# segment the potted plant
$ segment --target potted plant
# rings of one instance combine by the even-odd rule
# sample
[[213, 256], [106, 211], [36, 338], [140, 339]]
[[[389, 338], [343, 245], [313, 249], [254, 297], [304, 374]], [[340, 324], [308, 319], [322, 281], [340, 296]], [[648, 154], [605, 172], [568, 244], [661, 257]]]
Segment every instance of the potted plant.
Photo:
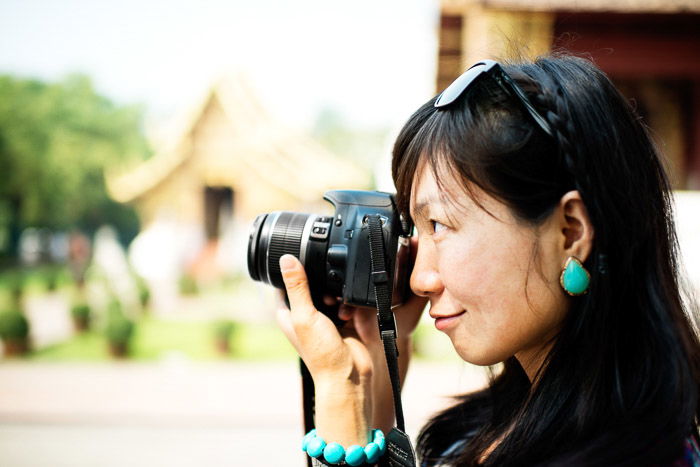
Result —
[[91, 310], [89, 306], [85, 303], [80, 303], [73, 306], [71, 310], [71, 314], [73, 322], [74, 327], [77, 332], [83, 332], [89, 329], [90, 324]]
[[147, 310], [150, 304], [151, 299], [151, 295], [150, 290], [144, 281], [140, 280], [142, 281], [138, 281], [138, 286], [139, 300], [143, 310]]
[[129, 344], [134, 332], [135, 327], [134, 322], [129, 319], [123, 314], [120, 303], [115, 301], [110, 304], [109, 309], [106, 331], [105, 331], [111, 355], [116, 358], [122, 358], [127, 356], [129, 351]]
[[20, 270], [14, 274], [10, 276], [9, 284], [10, 288], [11, 297], [13, 305], [17, 307], [21, 307], [22, 300], [24, 292], [24, 279], [23, 274]]
[[0, 337], [3, 341], [5, 354], [7, 356], [19, 356], [28, 352], [29, 348], [29, 324], [25, 316], [17, 309], [0, 312]]
[[231, 341], [236, 329], [236, 324], [234, 321], [227, 319], [222, 319], [214, 322], [214, 338], [216, 347], [219, 352], [224, 355], [230, 354], [231, 350]]
[[59, 279], [59, 273], [58, 269], [54, 268], [48, 268], [46, 275], [46, 288], [48, 292], [54, 292], [58, 289]]

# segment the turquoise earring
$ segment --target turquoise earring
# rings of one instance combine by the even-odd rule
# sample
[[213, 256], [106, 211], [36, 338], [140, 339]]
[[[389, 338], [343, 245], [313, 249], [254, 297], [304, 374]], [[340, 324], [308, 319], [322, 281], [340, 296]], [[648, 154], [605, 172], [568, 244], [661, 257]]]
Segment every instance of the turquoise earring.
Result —
[[572, 296], [584, 295], [587, 291], [590, 283], [590, 274], [576, 257], [570, 256], [567, 260], [560, 276], [560, 283], [565, 292]]

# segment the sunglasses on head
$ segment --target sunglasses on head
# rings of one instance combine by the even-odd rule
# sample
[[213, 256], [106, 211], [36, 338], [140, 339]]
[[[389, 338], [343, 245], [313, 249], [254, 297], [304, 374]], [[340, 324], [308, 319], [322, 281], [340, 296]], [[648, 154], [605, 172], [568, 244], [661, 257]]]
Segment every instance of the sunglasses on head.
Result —
[[548, 122], [534, 107], [524, 92], [496, 61], [490, 60], [482, 60], [472, 66], [448, 86], [439, 96], [434, 104], [434, 108], [445, 108], [454, 102], [468, 89], [485, 80], [489, 80], [507, 95], [514, 98], [521, 103], [524, 109], [533, 119], [538, 126], [548, 135], [553, 136], [553, 132]]

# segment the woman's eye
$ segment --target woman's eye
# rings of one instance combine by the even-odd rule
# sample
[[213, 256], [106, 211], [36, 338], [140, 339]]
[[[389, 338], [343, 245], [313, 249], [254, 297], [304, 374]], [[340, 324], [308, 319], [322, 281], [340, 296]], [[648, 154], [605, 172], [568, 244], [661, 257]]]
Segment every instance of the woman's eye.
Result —
[[439, 233], [444, 231], [448, 228], [445, 225], [437, 221], [433, 220], [431, 220], [432, 227], [433, 229], [433, 233]]

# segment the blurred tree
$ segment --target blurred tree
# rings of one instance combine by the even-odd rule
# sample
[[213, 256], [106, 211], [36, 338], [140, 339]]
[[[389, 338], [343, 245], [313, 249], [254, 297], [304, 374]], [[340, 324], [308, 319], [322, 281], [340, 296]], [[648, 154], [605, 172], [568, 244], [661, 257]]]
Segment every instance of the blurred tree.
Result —
[[60, 82], [51, 83], [0, 75], [0, 250], [15, 256], [19, 233], [23, 228], [32, 226], [56, 229], [80, 228], [91, 232], [104, 222], [115, 225], [125, 241], [138, 232], [138, 220], [132, 208], [115, 203], [107, 195], [102, 171], [111, 165], [131, 162], [148, 156], [149, 149], [141, 128], [143, 109], [139, 106], [117, 106], [104, 97], [97, 94], [88, 77], [81, 75], [70, 75]]

